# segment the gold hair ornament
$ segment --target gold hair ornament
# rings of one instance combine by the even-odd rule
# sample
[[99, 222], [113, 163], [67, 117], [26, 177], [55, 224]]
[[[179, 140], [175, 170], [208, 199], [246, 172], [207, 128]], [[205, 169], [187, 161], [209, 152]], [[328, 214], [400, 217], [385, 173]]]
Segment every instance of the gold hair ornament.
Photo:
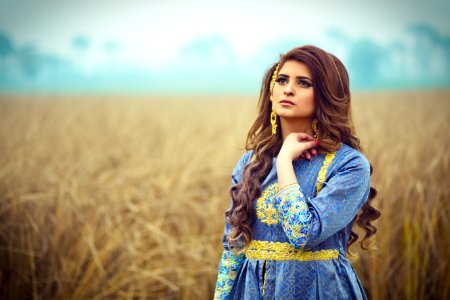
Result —
[[276, 130], [277, 126], [276, 121], [277, 117], [276, 113], [274, 109], [273, 102], [273, 90], [276, 80], [278, 73], [279, 64], [277, 64], [277, 65], [272, 76], [272, 78], [270, 84], [270, 99], [272, 102], [272, 110], [270, 120], [272, 128], [272, 135], [276, 135]]

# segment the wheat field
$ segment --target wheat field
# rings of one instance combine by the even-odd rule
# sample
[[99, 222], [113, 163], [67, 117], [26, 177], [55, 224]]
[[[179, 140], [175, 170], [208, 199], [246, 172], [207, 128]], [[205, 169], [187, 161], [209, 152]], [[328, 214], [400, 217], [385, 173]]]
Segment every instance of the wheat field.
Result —
[[[222, 247], [221, 242], [224, 224], [223, 213], [228, 207], [232, 168], [244, 151], [246, 135], [256, 115], [257, 96], [144, 97], [100, 96], [34, 96], [2, 95], [0, 102], [0, 299], [212, 299]], [[362, 251], [356, 242], [349, 250], [360, 254], [353, 264], [370, 299], [450, 299], [449, 240], [449, 181], [450, 161], [449, 148], [450, 91], [413, 91], [399, 92], [355, 93], [352, 98], [355, 125], [366, 154], [374, 169], [370, 184], [379, 191], [372, 204], [383, 214], [375, 223], [379, 231], [372, 240], [373, 251]]]

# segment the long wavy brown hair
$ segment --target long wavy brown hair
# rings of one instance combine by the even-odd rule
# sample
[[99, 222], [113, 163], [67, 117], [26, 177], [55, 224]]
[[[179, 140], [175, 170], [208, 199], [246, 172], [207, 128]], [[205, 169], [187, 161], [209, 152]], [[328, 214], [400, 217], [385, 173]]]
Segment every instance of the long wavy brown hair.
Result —
[[[253, 200], [261, 195], [261, 184], [272, 168], [273, 157], [277, 155], [283, 143], [281, 130], [277, 130], [277, 134], [272, 136], [270, 118], [272, 106], [270, 100], [270, 84], [274, 70], [279, 63], [279, 70], [287, 60], [293, 60], [307, 64], [312, 74], [315, 108], [313, 117], [318, 120], [318, 135], [319, 145], [316, 149], [320, 155], [338, 150], [342, 142], [364, 154], [359, 138], [356, 136], [351, 114], [349, 80], [347, 71], [342, 62], [334, 55], [312, 45], [307, 45], [302, 47], [295, 48], [284, 55], [280, 55], [280, 61], [273, 64], [266, 72], [263, 79], [258, 104], [258, 116], [248, 132], [245, 150], [253, 150], [256, 159], [250, 162], [244, 167], [241, 181], [229, 189], [232, 200], [232, 205], [225, 213], [225, 219], [231, 226], [231, 230], [228, 236], [228, 246], [236, 253], [242, 253], [249, 245], [253, 237], [254, 208], [252, 204]], [[377, 232], [377, 228], [370, 222], [380, 217], [381, 212], [370, 205], [377, 192], [376, 188], [370, 187], [368, 199], [352, 221], [365, 230], [365, 235], [360, 244], [362, 249], [371, 250], [363, 243]], [[349, 250], [349, 246], [358, 240], [359, 236], [352, 229], [347, 246], [347, 254], [354, 255]], [[370, 163], [370, 175], [372, 175], [373, 167]], [[279, 117], [276, 124], [281, 128]]]

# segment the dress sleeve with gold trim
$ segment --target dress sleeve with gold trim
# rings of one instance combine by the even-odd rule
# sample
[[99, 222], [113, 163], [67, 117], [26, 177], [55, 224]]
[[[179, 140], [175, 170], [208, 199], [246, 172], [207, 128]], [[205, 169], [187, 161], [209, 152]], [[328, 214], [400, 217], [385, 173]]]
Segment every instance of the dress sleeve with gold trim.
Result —
[[308, 250], [317, 245], [343, 228], [351, 222], [368, 198], [370, 187], [370, 166], [368, 160], [362, 155], [354, 155], [356, 156], [340, 158], [338, 163], [340, 164], [336, 172], [332, 172], [324, 183], [322, 188], [316, 197], [307, 200], [304, 195], [301, 186], [297, 184], [287, 186], [279, 190], [274, 196], [274, 200], [277, 204], [278, 214], [284, 231], [289, 241], [295, 249]]
[[[223, 245], [223, 249], [219, 267], [216, 285], [214, 295], [214, 299], [229, 299], [230, 294], [237, 274], [245, 259], [245, 254], [235, 255], [228, 246], [227, 237], [231, 230], [231, 225], [225, 221], [225, 225], [222, 242]], [[252, 151], [249, 151], [243, 155], [236, 165], [232, 173], [232, 185], [237, 184], [241, 179], [242, 171], [249, 159]], [[230, 195], [230, 209], [232, 204], [232, 200]]]

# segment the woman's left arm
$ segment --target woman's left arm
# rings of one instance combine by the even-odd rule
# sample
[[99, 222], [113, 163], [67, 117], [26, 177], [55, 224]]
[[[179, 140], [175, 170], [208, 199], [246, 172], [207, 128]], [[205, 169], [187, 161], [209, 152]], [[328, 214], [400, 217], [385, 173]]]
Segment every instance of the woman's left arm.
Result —
[[[368, 198], [370, 187], [370, 165], [367, 159], [363, 155], [359, 155], [351, 158], [342, 165], [333, 176], [323, 183], [323, 188], [315, 198], [306, 199], [299, 184], [293, 184], [282, 187], [273, 198], [278, 205], [278, 215], [283, 228], [290, 243], [297, 249], [307, 250], [320, 243], [340, 230], [351, 222]], [[285, 169], [290, 169], [287, 165]]]

